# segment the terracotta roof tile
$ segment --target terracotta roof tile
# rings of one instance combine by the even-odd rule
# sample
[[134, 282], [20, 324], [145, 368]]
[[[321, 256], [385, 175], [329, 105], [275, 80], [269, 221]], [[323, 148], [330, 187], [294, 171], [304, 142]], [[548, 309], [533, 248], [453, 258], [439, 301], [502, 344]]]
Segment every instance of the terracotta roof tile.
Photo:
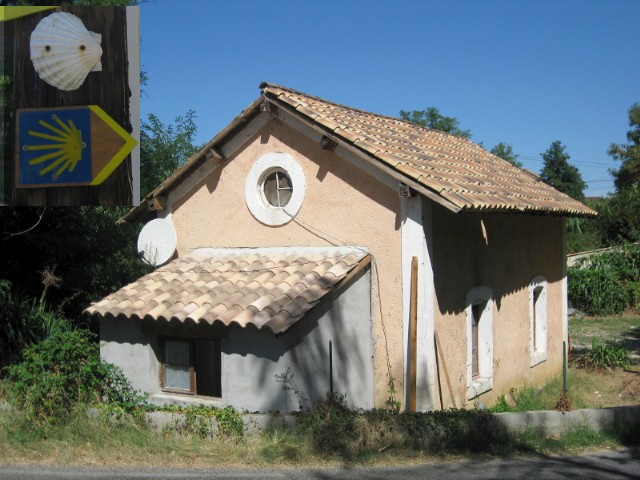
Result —
[[390, 166], [463, 210], [506, 210], [557, 213], [561, 214], [593, 216], [595, 212], [579, 202], [559, 192], [528, 173], [499, 158], [468, 139], [408, 123], [399, 119], [378, 115], [337, 104], [281, 86], [264, 83], [260, 86], [268, 98], [294, 107], [297, 113], [317, 124], [328, 128], [328, 132], [381, 162]]
[[275, 333], [283, 332], [301, 318], [356, 267], [369, 257], [365, 250], [353, 247], [291, 248], [238, 249], [197, 249], [190, 255], [177, 259], [92, 305], [85, 311], [91, 314], [157, 319], [213, 323], [219, 322], [225, 325], [237, 324], [243, 327], [251, 324], [259, 328], [268, 327]]

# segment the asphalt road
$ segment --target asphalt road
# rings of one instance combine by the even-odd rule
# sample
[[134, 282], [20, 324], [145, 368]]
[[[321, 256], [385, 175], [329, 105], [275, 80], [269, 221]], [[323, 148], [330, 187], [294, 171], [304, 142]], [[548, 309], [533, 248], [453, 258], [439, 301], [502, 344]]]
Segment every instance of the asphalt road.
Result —
[[325, 469], [184, 469], [105, 467], [96, 468], [31, 465], [22, 466], [0, 465], [0, 480], [53, 480], [84, 479], [89, 480], [186, 479], [190, 480], [223, 479], [229, 480], [260, 479], [268, 480], [293, 479], [310, 480], [343, 479], [405, 480], [421, 478], [490, 479], [525, 479], [529, 480], [562, 479], [640, 479], [640, 447], [616, 451], [608, 451], [572, 456], [555, 457], [537, 456], [528, 458], [449, 462], [401, 467], [380, 468], [346, 467]]

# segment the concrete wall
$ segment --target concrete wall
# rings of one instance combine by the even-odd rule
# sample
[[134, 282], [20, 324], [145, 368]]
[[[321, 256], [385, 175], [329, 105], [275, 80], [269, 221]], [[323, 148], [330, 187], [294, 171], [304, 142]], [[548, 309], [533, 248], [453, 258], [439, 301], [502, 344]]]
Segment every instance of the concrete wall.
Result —
[[[439, 206], [433, 205], [433, 241], [434, 285], [436, 296], [435, 330], [442, 347], [439, 353], [441, 389], [446, 407], [474, 406], [477, 402], [489, 406], [502, 394], [514, 387], [541, 385], [561, 369], [563, 332], [562, 285], [564, 256], [563, 247], [563, 221], [561, 217], [505, 214], [452, 213]], [[494, 302], [493, 313], [494, 385], [492, 390], [470, 401], [466, 396], [467, 376], [466, 294], [473, 288], [482, 285], [492, 289]], [[536, 275], [543, 275], [547, 281], [547, 320], [548, 352], [546, 361], [530, 367], [529, 284]]]
[[[400, 230], [401, 217], [399, 193], [335, 153], [321, 149], [318, 143], [273, 117], [260, 129], [219, 168], [202, 179], [183, 197], [176, 199], [169, 198], [171, 217], [177, 232], [178, 242], [178, 255], [183, 255], [197, 247], [260, 247], [283, 246], [318, 246], [346, 244], [366, 246], [370, 251], [376, 265], [373, 282], [375, 307], [373, 308], [374, 330], [376, 405], [383, 406], [387, 396], [387, 357], [397, 379], [403, 379], [401, 237]], [[306, 184], [304, 201], [294, 220], [283, 226], [274, 227], [262, 224], [251, 215], [245, 200], [245, 183], [248, 172], [258, 159], [269, 152], [283, 152], [289, 154], [302, 168]], [[387, 337], [381, 324], [384, 319]]]
[[[275, 377], [289, 371], [293, 376], [290, 383], [309, 401], [324, 399], [329, 389], [329, 340], [333, 345], [333, 362], [334, 392], [347, 395], [347, 402], [357, 407], [371, 408], [374, 404], [372, 325], [371, 321], [370, 272], [366, 272], [334, 298], [321, 303], [304, 318], [278, 338], [269, 330], [245, 329], [235, 326], [224, 329], [215, 329], [208, 325], [186, 325], [176, 322], [142, 322], [135, 320], [106, 318], [101, 320], [101, 354], [103, 359], [120, 366], [136, 388], [151, 394], [151, 403], [205, 403], [220, 406], [231, 405], [239, 409], [264, 412], [272, 410], [291, 411], [300, 408], [299, 398], [284, 389]], [[160, 355], [158, 339], [161, 335], [193, 337], [220, 337], [222, 353], [222, 399], [161, 393], [158, 373]]]

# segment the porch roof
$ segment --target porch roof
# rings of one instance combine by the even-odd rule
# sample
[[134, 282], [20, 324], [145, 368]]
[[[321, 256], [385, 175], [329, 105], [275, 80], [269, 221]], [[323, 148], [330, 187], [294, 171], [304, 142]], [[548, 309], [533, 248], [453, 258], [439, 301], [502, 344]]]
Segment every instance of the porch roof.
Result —
[[300, 319], [324, 297], [353, 277], [371, 262], [367, 249], [352, 247], [275, 247], [277, 248], [196, 249], [189, 255], [176, 259], [90, 306], [84, 312], [104, 316], [121, 316], [133, 318], [215, 324], [228, 326], [234, 323], [242, 327], [252, 325], [258, 328], [267, 327], [277, 334], [285, 331]]

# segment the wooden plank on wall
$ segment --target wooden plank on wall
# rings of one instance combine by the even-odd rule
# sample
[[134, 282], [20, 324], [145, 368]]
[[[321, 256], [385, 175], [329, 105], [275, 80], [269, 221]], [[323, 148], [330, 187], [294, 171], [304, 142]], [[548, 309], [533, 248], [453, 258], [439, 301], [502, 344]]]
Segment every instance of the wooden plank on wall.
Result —
[[409, 372], [410, 388], [409, 411], [415, 412], [417, 405], [417, 317], [418, 283], [418, 258], [413, 256], [411, 264], [410, 308], [410, 343]]

